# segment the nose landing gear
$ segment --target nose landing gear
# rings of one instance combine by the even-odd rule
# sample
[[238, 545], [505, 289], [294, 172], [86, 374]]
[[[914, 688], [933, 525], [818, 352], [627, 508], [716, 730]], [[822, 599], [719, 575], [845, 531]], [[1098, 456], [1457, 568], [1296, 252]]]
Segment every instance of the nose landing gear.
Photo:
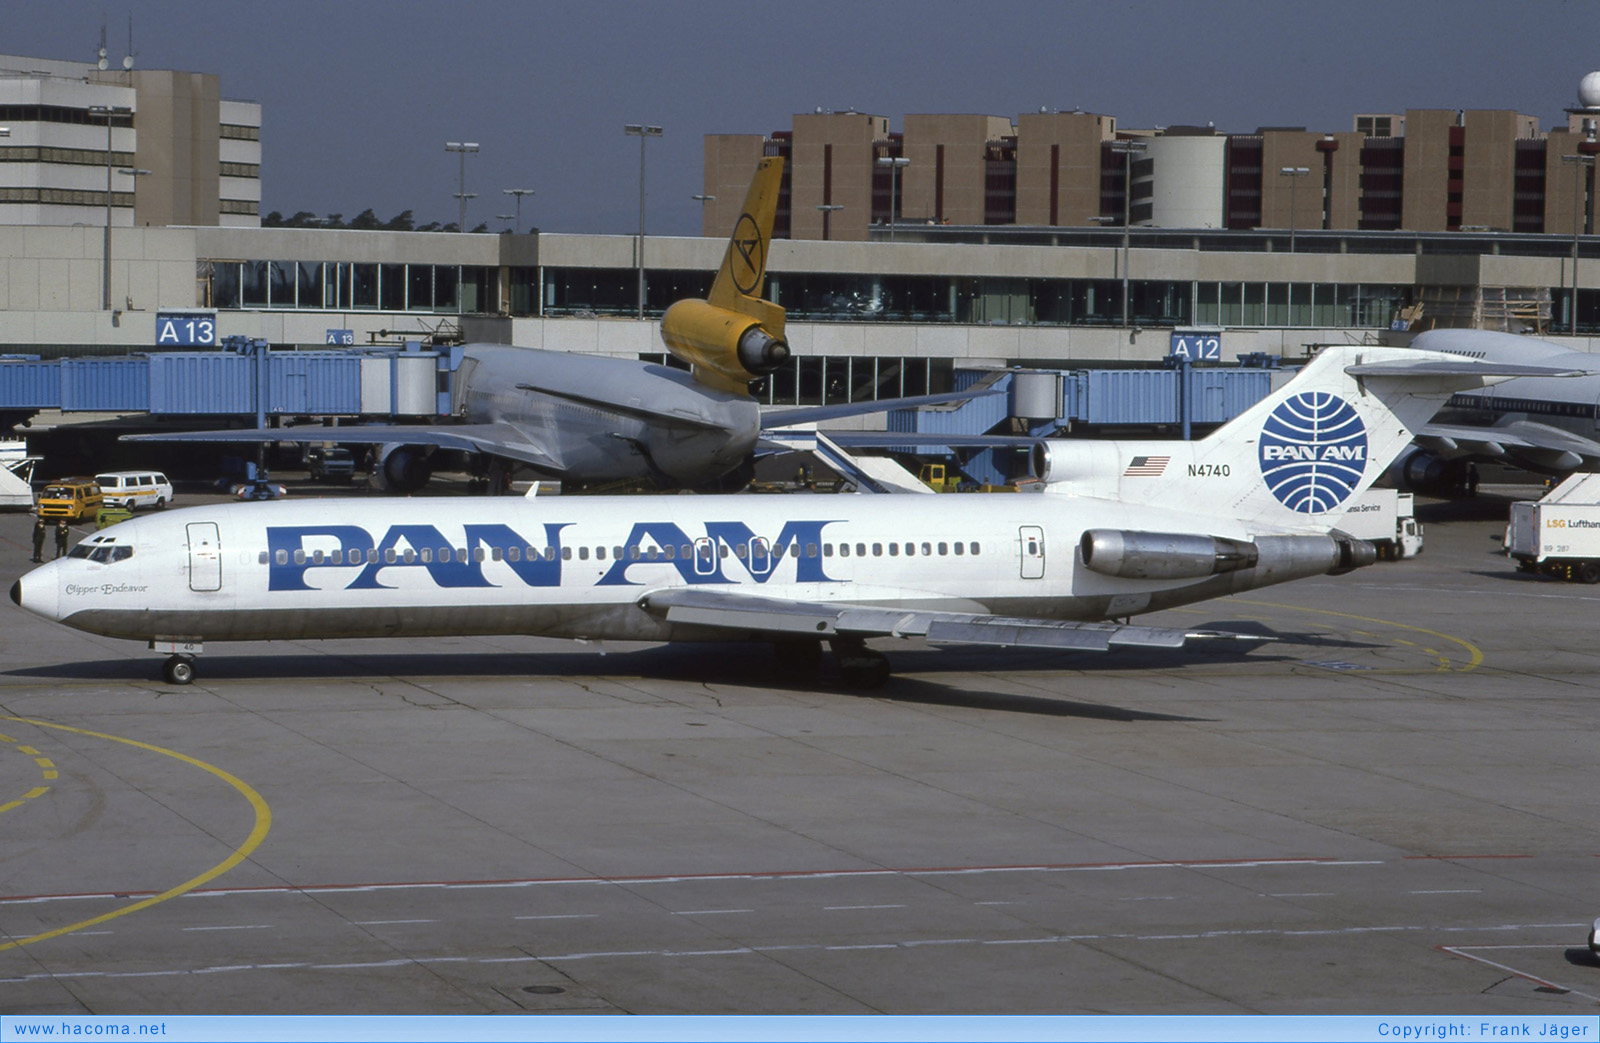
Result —
[[176, 654], [165, 660], [163, 667], [163, 676], [167, 683], [174, 685], [188, 685], [193, 681], [195, 670], [195, 661], [193, 656]]

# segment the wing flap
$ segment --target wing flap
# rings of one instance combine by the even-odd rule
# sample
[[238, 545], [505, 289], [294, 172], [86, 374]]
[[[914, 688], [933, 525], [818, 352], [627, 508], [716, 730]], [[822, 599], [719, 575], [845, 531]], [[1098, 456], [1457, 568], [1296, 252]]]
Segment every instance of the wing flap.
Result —
[[738, 631], [828, 638], [832, 636], [922, 638], [935, 645], [978, 645], [1086, 651], [1104, 651], [1125, 647], [1176, 649], [1195, 639], [1238, 638], [1261, 640], [1260, 636], [1109, 623], [1054, 621], [963, 613], [807, 602], [732, 593], [671, 588], [646, 594], [640, 603], [646, 610], [671, 622]]

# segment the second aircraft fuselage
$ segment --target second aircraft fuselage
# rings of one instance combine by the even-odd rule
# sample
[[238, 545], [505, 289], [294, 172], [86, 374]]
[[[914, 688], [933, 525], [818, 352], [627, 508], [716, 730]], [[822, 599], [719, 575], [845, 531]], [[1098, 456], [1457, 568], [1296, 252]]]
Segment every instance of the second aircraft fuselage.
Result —
[[759, 407], [752, 398], [707, 387], [682, 370], [627, 359], [481, 344], [470, 347], [459, 371], [458, 411], [468, 423], [508, 423], [538, 436], [538, 444], [555, 459], [562, 473], [581, 475], [584, 482], [650, 478], [690, 488], [710, 482], [740, 466], [751, 453], [759, 433]]

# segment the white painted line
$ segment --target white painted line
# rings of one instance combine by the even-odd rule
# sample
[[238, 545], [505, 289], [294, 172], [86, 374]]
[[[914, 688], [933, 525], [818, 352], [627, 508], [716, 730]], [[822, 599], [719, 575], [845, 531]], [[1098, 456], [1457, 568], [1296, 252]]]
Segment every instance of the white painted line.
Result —
[[824, 907], [825, 911], [842, 911], [907, 908], [905, 904], [879, 904], [875, 905], [858, 905], [832, 906]]
[[1407, 893], [1415, 895], [1446, 894], [1475, 894], [1482, 893], [1482, 889], [1453, 889], [1451, 890], [1415, 890]]
[[753, 913], [755, 910], [748, 908], [739, 908], [735, 909], [716, 909], [700, 910], [678, 911], [674, 915], [686, 916], [709, 915]]
[[438, 919], [396, 919], [392, 920], [364, 921], [354, 921], [353, 925], [364, 926], [438, 923]]
[[1279, 898], [1302, 897], [1315, 897], [1334, 896], [1335, 892], [1305, 892], [1303, 893], [1273, 893], [1266, 895], [1269, 897]]
[[253, 924], [255, 925], [248, 925], [207, 926], [183, 928], [182, 930], [187, 932], [225, 931], [236, 930], [271, 929], [274, 925]]
[[1136, 897], [1124, 897], [1116, 899], [1118, 901], [1130, 902], [1149, 901], [1173, 901], [1178, 900], [1176, 896], [1138, 896]]
[[[1314, 869], [1386, 865], [1383, 860], [1345, 860], [1306, 858], [1285, 859], [1174, 861], [1054, 865], [1050, 864], [909, 869], [869, 869], [602, 878], [562, 878], [469, 882], [426, 882], [358, 884], [305, 887], [288, 886], [198, 890], [185, 893], [181, 898], [208, 898], [271, 895], [300, 897], [324, 894], [380, 893], [413, 890], [456, 891], [584, 885], [637, 886], [656, 884], [750, 881], [785, 883], [835, 879], [906, 878], [1032, 873], [1116, 872], [1134, 870], [1292, 868]], [[147, 896], [147, 892], [101, 892], [72, 894], [0, 897], [0, 906], [83, 900], [120, 900]]]
[[1464, 950], [1477, 947], [1461, 947], [1441, 946], [1440, 950], [1478, 962], [1535, 983], [1541, 987], [1567, 992], [1600, 1002], [1600, 997], [1565, 985], [1557, 984], [1507, 965], [1476, 955]]
[[[1493, 932], [1588, 928], [1589, 922], [1473, 925], [1442, 927], [1436, 924], [1372, 925], [1314, 930], [1246, 929], [1164, 934], [1112, 933], [981, 940], [970, 938], [905, 940], [851, 945], [801, 944], [698, 951], [638, 950], [537, 954], [517, 957], [486, 957], [446, 956], [335, 964], [286, 963], [249, 965], [225, 965], [137, 972], [108, 972], [88, 971], [53, 974], [47, 972], [0, 978], [0, 985], [56, 980], [67, 981], [83, 978], [113, 979], [231, 973], [282, 969], [367, 970], [445, 963], [559, 962], [603, 958], [659, 958], [702, 955], [750, 955], [776, 951], [833, 952], [867, 950], [890, 950], [941, 945], [1050, 945], [1095, 940], [1142, 941], [1205, 940], [1256, 937], [1353, 936], [1373, 933], [1394, 932], [1479, 934]], [[1556, 949], [1572, 947], [1548, 943], [1540, 945], [1487, 945], [1437, 946], [1438, 949], [1500, 969], [1551, 988], [1558, 988], [1600, 1002], [1600, 997], [1559, 985], [1467, 951], [1473, 949], [1516, 948]]]
[[598, 918], [600, 914], [546, 914], [542, 915], [527, 915], [514, 917], [515, 920], [566, 920], [575, 919]]

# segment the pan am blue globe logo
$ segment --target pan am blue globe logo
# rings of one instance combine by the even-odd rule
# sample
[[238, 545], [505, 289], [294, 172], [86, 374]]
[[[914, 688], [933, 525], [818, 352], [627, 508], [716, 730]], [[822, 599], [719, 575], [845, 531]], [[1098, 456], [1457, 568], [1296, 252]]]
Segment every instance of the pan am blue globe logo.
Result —
[[1262, 475], [1272, 493], [1282, 503], [1298, 513], [1317, 514], [1333, 510], [1349, 497], [1365, 471], [1367, 459], [1367, 434], [1363, 423], [1353, 406], [1337, 396], [1323, 392], [1308, 392], [1290, 398], [1275, 408], [1264, 423], [1259, 445], [1259, 456]]

